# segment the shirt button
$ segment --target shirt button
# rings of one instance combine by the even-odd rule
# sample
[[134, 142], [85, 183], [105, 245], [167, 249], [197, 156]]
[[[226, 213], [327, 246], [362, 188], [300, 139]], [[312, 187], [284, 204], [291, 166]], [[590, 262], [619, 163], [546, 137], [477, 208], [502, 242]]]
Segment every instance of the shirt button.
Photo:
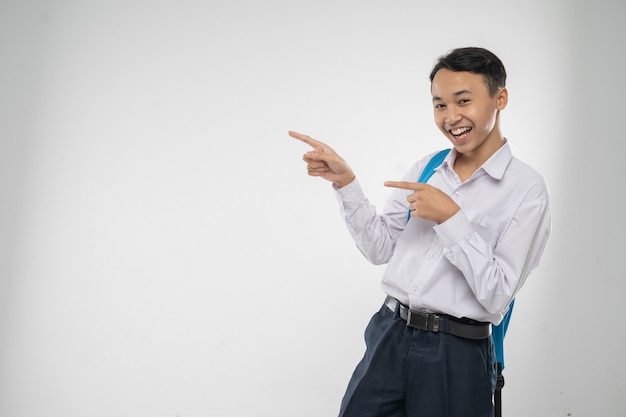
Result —
[[458, 198], [459, 197], [461, 196], [461, 193], [457, 191], [455, 193], [454, 191], [454, 196]]

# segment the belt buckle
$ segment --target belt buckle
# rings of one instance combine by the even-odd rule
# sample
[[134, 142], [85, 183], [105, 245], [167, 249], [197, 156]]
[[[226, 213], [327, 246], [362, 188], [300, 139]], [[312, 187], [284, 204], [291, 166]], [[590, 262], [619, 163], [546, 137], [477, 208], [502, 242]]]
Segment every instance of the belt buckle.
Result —
[[416, 312], [417, 317], [423, 317], [424, 321], [420, 325], [416, 325], [412, 323], [412, 317], [413, 313], [411, 309], [407, 309], [407, 316], [406, 320], [407, 322], [407, 326], [415, 327], [426, 331], [439, 332], [440, 327], [441, 319], [440, 315], [435, 314], [423, 313], [423, 314]]
[[428, 314], [427, 319], [427, 329], [431, 316], [433, 319], [433, 324], [432, 331], [436, 333], [437, 332], [439, 332], [440, 320], [440, 316], [436, 314]]

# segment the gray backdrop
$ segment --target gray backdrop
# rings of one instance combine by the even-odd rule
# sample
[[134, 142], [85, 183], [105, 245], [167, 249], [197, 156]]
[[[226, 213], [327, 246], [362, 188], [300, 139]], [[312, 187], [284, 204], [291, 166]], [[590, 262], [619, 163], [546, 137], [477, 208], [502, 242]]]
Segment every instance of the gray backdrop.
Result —
[[502, 129], [517, 155], [544, 173], [553, 197], [554, 232], [542, 263], [519, 295], [506, 345], [504, 413], [507, 417], [620, 416], [626, 408], [623, 343], [623, 251], [624, 221], [618, 201], [623, 200], [624, 102], [623, 49], [625, 4], [617, 1], [382, 1], [0, 0], [0, 417], [145, 417], [335, 416], [347, 381], [364, 348], [362, 338], [364, 327], [383, 299], [379, 283], [382, 268], [367, 264], [354, 246], [342, 222], [329, 183], [307, 176], [301, 156], [308, 148], [285, 134], [290, 128], [328, 142], [350, 162], [372, 201], [381, 206], [387, 194], [382, 181], [398, 179], [418, 157], [447, 145], [433, 123], [427, 74], [438, 56], [455, 47], [475, 45], [489, 48], [502, 58], [509, 72], [510, 103], [502, 116]]

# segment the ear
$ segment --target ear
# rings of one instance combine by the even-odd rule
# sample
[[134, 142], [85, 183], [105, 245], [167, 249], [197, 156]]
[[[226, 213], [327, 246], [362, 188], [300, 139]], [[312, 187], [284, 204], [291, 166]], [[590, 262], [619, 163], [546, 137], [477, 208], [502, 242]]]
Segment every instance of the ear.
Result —
[[505, 88], [501, 88], [496, 94], [496, 105], [498, 110], [503, 110], [506, 106], [508, 102], [508, 90]]

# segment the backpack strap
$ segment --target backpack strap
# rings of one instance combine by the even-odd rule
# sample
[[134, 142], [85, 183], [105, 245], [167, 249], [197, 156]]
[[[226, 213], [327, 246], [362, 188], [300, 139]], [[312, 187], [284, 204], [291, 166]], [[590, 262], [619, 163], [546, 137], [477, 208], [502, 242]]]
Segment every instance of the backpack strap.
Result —
[[509, 309], [503, 318], [500, 324], [496, 325], [492, 325], [492, 337], [496, 358], [497, 363], [501, 365], [502, 369], [504, 369], [504, 341], [515, 302], [514, 298], [509, 305]]
[[420, 176], [418, 182], [422, 183], [426, 183], [434, 173], [436, 168], [439, 167], [451, 149], [445, 149], [440, 151], [432, 157], [425, 167]]
[[[434, 173], [437, 167], [439, 167], [451, 149], [448, 148], [440, 151], [433, 156], [422, 171], [420, 176], [417, 182], [422, 183], [426, 183]], [[407, 223], [410, 219], [410, 210], [407, 217]]]

